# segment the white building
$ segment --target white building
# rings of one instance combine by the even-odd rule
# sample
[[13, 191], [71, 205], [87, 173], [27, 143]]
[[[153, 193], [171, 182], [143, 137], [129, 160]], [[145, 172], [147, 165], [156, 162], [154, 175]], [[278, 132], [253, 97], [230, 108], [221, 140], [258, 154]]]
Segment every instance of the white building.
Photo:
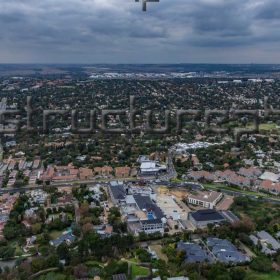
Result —
[[155, 161], [151, 161], [150, 160], [146, 161], [143, 161], [141, 164], [140, 168], [140, 172], [142, 176], [156, 176], [159, 172], [163, 171], [162, 172], [166, 171], [166, 167], [165, 165], [161, 165]]
[[259, 178], [259, 179], [264, 180], [269, 180], [273, 182], [279, 182], [280, 176], [280, 174], [276, 174], [271, 172], [267, 172], [267, 171], [263, 173]]
[[141, 231], [143, 231], [147, 234], [149, 234], [159, 232], [162, 234], [164, 233], [164, 224], [162, 220], [163, 219], [155, 219], [151, 220], [140, 220]]
[[223, 196], [223, 194], [215, 191], [210, 191], [212, 192], [200, 192], [197, 194], [193, 194], [189, 195], [187, 199], [188, 203], [204, 207], [205, 208], [213, 209], [222, 198]]

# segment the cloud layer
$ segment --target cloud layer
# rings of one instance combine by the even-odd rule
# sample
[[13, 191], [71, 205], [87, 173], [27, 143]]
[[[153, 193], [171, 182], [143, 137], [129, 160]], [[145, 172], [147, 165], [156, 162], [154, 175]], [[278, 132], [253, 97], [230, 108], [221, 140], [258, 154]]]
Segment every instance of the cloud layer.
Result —
[[160, 3], [148, 3], [148, 12], [142, 12], [140, 4], [132, 0], [10, 0], [0, 2], [0, 36], [1, 40], [0, 51], [0, 62], [61, 63], [182, 63], [190, 62], [213, 63], [280, 63], [280, 37], [279, 33], [280, 21], [280, 0], [160, 0]]

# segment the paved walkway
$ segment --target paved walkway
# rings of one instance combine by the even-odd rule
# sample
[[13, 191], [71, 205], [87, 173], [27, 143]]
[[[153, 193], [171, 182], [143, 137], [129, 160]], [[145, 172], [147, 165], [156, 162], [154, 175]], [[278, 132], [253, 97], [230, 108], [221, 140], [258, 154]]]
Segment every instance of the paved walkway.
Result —
[[240, 243], [240, 248], [246, 252], [246, 256], [247, 254], [250, 258], [255, 257], [256, 257], [255, 253], [250, 250], [246, 245], [241, 242]]

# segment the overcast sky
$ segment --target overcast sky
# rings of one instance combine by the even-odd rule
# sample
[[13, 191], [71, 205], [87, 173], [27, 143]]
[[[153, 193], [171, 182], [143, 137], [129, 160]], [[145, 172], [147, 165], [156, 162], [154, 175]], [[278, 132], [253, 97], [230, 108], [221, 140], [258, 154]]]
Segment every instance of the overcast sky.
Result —
[[0, 63], [173, 63], [280, 63], [280, 0], [160, 0], [160, 3], [147, 3], [148, 11], [143, 13], [141, 3], [137, 3], [133, 0], [0, 0]]

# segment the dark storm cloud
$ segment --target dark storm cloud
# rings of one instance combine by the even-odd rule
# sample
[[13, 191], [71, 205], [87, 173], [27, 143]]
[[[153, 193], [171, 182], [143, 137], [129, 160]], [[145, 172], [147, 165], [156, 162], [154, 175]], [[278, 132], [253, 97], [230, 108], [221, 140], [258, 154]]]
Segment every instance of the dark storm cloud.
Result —
[[261, 19], [270, 20], [277, 19], [275, 20], [280, 20], [280, 4], [279, 0], [268, 0], [264, 2], [260, 6], [258, 10], [257, 17], [257, 18]]
[[246, 11], [246, 1], [231, 1], [220, 2], [214, 3], [216, 2], [208, 3], [198, 2], [195, 9], [192, 17], [193, 21], [193, 25], [194, 31], [200, 34], [203, 33], [212, 33], [217, 34], [223, 37], [238, 36], [242, 36], [251, 34], [250, 27], [250, 15]]
[[138, 62], [272, 62], [280, 61], [278, 51], [280, 40], [278, 34], [280, 20], [278, 0], [185, 0], [162, 0], [158, 3], [148, 3], [148, 12], [141, 12], [141, 5], [132, 0], [10, 0], [0, 2], [0, 36], [1, 40], [0, 51], [0, 62], [7, 62], [109, 62], [115, 63]]

